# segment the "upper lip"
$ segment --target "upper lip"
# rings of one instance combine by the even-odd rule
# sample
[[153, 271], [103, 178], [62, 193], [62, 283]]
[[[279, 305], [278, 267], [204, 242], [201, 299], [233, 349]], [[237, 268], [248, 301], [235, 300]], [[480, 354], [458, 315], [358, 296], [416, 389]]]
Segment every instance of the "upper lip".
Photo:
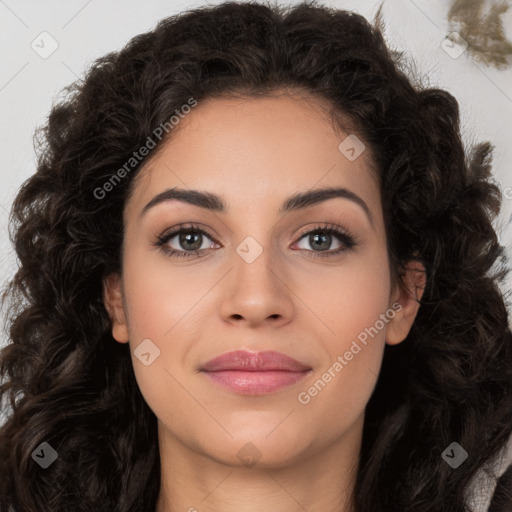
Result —
[[201, 368], [202, 371], [218, 371], [229, 370], [252, 371], [275, 371], [279, 370], [284, 371], [304, 371], [311, 370], [311, 367], [307, 366], [292, 358], [282, 353], [274, 351], [251, 352], [244, 350], [237, 350], [222, 354], [206, 362]]

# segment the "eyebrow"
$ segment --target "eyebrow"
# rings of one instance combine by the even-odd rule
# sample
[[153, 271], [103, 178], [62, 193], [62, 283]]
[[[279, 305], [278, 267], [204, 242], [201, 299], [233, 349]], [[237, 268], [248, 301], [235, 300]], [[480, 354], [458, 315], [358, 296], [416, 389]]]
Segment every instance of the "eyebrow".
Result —
[[[316, 189], [298, 193], [291, 196], [285, 200], [279, 210], [280, 215], [299, 210], [312, 206], [333, 198], [341, 198], [349, 200], [360, 206], [366, 214], [373, 227], [373, 218], [368, 206], [362, 198], [346, 188], [330, 188]], [[140, 217], [147, 213], [147, 211], [159, 204], [168, 201], [175, 200], [183, 202], [206, 209], [213, 212], [222, 213], [227, 213], [228, 209], [224, 200], [218, 195], [209, 192], [187, 189], [172, 188], [164, 191], [158, 194], [145, 205], [141, 212]]]

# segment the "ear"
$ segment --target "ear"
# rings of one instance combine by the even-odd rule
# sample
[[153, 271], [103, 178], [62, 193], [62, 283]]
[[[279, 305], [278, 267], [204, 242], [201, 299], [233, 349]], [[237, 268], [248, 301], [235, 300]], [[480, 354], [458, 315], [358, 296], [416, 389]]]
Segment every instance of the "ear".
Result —
[[386, 343], [390, 345], [396, 345], [403, 341], [407, 336], [412, 326], [418, 312], [426, 284], [426, 271], [424, 265], [418, 261], [414, 260], [408, 263], [405, 268], [405, 272], [402, 279], [402, 283], [398, 282], [393, 291], [391, 304], [396, 315], [389, 321], [386, 331]]
[[125, 343], [129, 341], [128, 331], [121, 284], [121, 276], [117, 273], [113, 273], [103, 279], [103, 300], [112, 323], [112, 334], [114, 339], [121, 343]]

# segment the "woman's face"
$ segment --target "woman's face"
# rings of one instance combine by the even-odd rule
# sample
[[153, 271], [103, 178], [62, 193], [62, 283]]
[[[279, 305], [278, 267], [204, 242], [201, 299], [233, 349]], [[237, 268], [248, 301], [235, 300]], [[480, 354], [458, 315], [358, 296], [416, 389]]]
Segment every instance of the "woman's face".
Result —
[[[400, 288], [391, 288], [379, 186], [369, 167], [369, 152], [346, 134], [337, 134], [319, 106], [295, 96], [209, 100], [199, 104], [180, 121], [179, 129], [143, 170], [124, 211], [125, 230], [122, 279], [115, 275], [106, 281], [105, 299], [113, 320], [113, 336], [118, 342], [129, 342], [137, 381], [144, 398], [159, 420], [159, 434], [209, 458], [233, 465], [249, 460], [268, 467], [289, 464], [331, 447], [341, 439], [359, 442], [365, 408], [377, 380], [385, 343], [398, 343], [406, 337], [417, 311], [417, 302]], [[224, 372], [201, 371], [210, 359], [235, 350], [280, 352], [300, 362], [307, 371]], [[172, 189], [216, 197], [202, 206], [175, 199], [152, 201]], [[314, 201], [313, 192], [333, 188], [341, 192]], [[167, 236], [181, 225], [197, 230]], [[342, 235], [325, 231], [340, 228]], [[305, 195], [304, 201], [289, 199]]]

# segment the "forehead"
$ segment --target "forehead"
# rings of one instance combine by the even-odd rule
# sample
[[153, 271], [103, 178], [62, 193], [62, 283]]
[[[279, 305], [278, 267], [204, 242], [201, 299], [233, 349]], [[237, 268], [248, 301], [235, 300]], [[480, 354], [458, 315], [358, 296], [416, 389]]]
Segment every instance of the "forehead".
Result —
[[378, 185], [369, 148], [365, 148], [357, 159], [349, 160], [345, 151], [345, 142], [350, 134], [334, 126], [326, 104], [311, 97], [283, 94], [269, 97], [216, 98], [202, 101], [189, 113], [184, 115], [157, 152], [140, 171], [127, 209], [140, 209], [155, 195], [167, 188], [177, 187], [210, 191], [226, 197], [228, 211], [234, 213], [242, 208], [254, 209], [265, 205], [271, 208], [274, 203], [295, 192], [318, 187], [342, 186], [365, 198], [367, 202], [380, 205]]

